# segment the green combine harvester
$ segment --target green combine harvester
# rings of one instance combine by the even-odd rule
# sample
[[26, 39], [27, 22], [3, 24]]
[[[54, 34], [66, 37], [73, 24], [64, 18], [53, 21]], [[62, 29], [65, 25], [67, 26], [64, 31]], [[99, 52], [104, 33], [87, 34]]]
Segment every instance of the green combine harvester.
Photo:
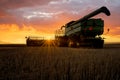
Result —
[[108, 16], [110, 16], [110, 12], [107, 8], [103, 6], [103, 7], [100, 8], [87, 15], [80, 19], [75, 21], [72, 21], [68, 23], [63, 26], [58, 30], [56, 30], [55, 37], [55, 42], [57, 46], [62, 47], [74, 47], [83, 46], [87, 46], [95, 48], [103, 48], [104, 44], [104, 39], [100, 36], [103, 34], [104, 30], [104, 20], [103, 20], [100, 18], [97, 19], [93, 18], [92, 17], [101, 13], [103, 13], [107, 15]]

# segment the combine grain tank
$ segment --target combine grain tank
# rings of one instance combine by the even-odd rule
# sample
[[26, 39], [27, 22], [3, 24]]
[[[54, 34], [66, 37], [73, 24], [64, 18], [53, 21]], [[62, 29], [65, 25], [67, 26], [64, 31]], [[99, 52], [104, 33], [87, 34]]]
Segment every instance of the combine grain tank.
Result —
[[[98, 9], [87, 15], [80, 19], [75, 21], [71, 21], [63, 26], [62, 25], [61, 29], [57, 30], [56, 33], [55, 37], [56, 45], [64, 47], [67, 46], [73, 47], [84, 46], [90, 46], [96, 48], [103, 48], [104, 43], [104, 39], [100, 36], [103, 34], [104, 30], [104, 20], [103, 20], [100, 18], [91, 18], [94, 17], [96, 15], [101, 14], [99, 13], [104, 13], [108, 16], [110, 16], [110, 12], [106, 7], [102, 7]], [[64, 33], [61, 33], [62, 32]]]

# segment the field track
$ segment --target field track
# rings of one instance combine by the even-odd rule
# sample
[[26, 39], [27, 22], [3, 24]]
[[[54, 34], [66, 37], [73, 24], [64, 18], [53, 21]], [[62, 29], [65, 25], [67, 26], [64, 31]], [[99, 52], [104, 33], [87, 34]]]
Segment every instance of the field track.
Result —
[[18, 45], [20, 46], [14, 45], [15, 46], [11, 45], [7, 46], [3, 45], [0, 46], [0, 80], [119, 80], [120, 78], [120, 45], [118, 44], [106, 44], [103, 49], [81, 48], [83, 47], [79, 48], [54, 47], [28, 47], [24, 45]]

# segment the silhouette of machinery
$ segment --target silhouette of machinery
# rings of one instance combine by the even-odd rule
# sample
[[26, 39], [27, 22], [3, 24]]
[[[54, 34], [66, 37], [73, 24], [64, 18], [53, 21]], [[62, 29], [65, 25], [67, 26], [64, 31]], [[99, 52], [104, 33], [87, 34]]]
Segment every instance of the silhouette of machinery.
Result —
[[44, 38], [45, 37], [32, 37], [28, 36], [30, 37], [26, 37], [26, 42], [27, 46], [43, 46], [45, 41]]
[[91, 18], [94, 17], [96, 15], [101, 14], [99, 13], [103, 13], [107, 15], [108, 16], [110, 16], [110, 12], [107, 8], [103, 6], [103, 7], [100, 8], [85, 16], [80, 19], [79, 19], [75, 21], [71, 21], [68, 23], [62, 26], [60, 29], [56, 30], [55, 37], [55, 42], [57, 46], [62, 47], [66, 47], [70, 46], [71, 47], [86, 46], [90, 46], [96, 48], [103, 48], [104, 44], [104, 39], [100, 36], [103, 34], [104, 30], [104, 20], [103, 20], [100, 18]]

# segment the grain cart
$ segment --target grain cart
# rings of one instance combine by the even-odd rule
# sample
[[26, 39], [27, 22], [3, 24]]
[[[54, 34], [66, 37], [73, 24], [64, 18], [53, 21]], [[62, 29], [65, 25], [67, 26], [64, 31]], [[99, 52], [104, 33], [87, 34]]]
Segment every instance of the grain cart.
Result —
[[73, 47], [84, 46], [88, 46], [96, 48], [103, 48], [104, 44], [104, 39], [100, 36], [103, 34], [104, 30], [104, 20], [103, 20], [100, 18], [90, 18], [95, 16], [101, 13], [107, 14], [105, 15], [110, 16], [110, 12], [107, 8], [103, 6], [103, 7], [100, 8], [85, 16], [80, 19], [75, 21], [71, 21], [60, 28], [61, 29], [56, 30], [55, 37], [55, 41], [56, 45], [60, 47], [60, 46], [63, 47], [69, 47], [67, 46]]

